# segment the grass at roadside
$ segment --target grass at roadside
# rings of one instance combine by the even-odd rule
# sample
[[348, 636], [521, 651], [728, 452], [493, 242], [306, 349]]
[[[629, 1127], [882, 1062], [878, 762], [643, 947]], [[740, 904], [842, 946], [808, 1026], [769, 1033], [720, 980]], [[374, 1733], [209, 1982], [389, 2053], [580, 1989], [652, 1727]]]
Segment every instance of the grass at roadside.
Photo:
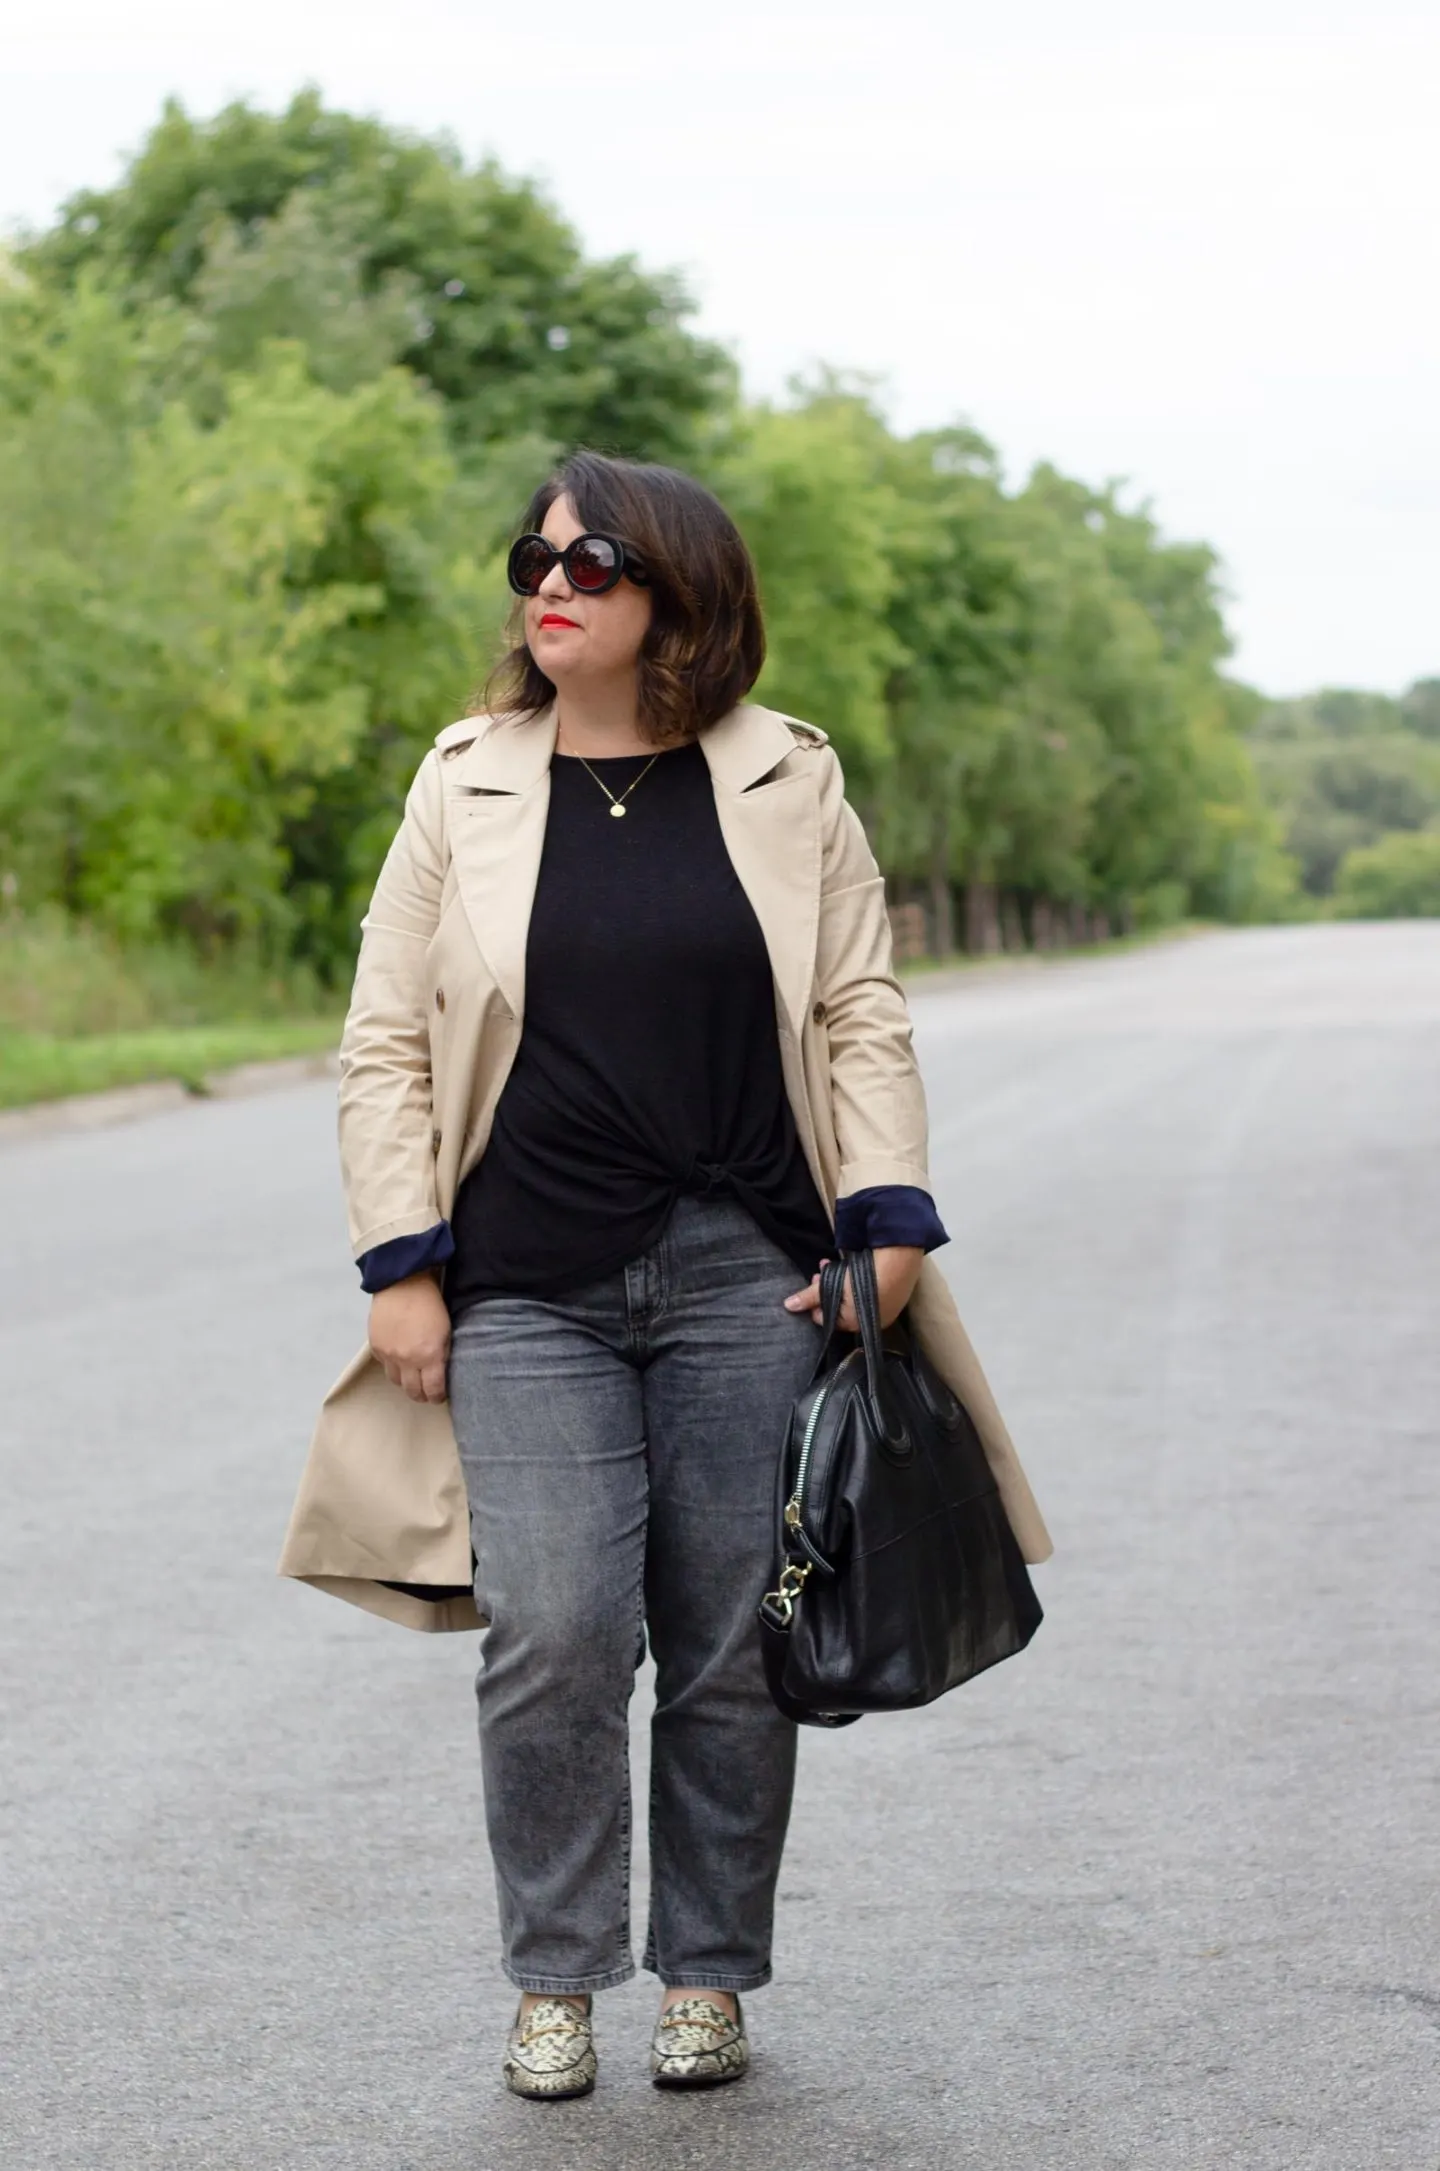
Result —
[[179, 943], [126, 944], [100, 929], [50, 909], [28, 914], [7, 908], [0, 911], [0, 1109], [161, 1080], [174, 1080], [202, 1092], [208, 1075], [247, 1063], [324, 1052], [339, 1044], [344, 998], [296, 966], [274, 966], [240, 950], [205, 959]]
[[330, 1017], [344, 999], [325, 989], [301, 965], [268, 963], [239, 947], [204, 957], [179, 942], [124, 943], [92, 925], [68, 918], [51, 908], [30, 915], [0, 909], [0, 1030], [63, 1039], [142, 1034], [156, 1029], [225, 1026], [245, 1021], [287, 1022]]
[[336, 1017], [257, 1021], [66, 1036], [0, 1029], [0, 1109], [158, 1080], [177, 1080], [194, 1091], [203, 1091], [207, 1075], [253, 1061], [322, 1053], [338, 1045], [342, 1020]]
[[900, 979], [924, 981], [928, 976], [970, 973], [1002, 972], [1024, 967], [1045, 968], [1106, 958], [1214, 932], [1218, 923], [1203, 921], [1185, 921], [1091, 942], [1046, 950], [1003, 951], [979, 956], [957, 951], [944, 958], [925, 957], [908, 961], [897, 968]]

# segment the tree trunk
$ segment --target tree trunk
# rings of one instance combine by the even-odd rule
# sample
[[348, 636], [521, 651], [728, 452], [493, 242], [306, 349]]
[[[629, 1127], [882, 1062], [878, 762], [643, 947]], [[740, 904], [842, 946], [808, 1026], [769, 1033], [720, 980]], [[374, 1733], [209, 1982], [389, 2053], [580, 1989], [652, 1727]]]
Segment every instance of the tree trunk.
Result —
[[966, 947], [970, 954], [978, 956], [997, 954], [1002, 946], [995, 886], [991, 883], [972, 879], [965, 886]]
[[943, 960], [952, 955], [955, 948], [953, 897], [950, 879], [950, 818], [948, 809], [937, 810], [932, 831], [929, 880], [932, 955]]
[[1024, 954], [1027, 948], [1024, 926], [1018, 898], [1014, 892], [1005, 892], [1001, 907], [1001, 922], [1003, 946], [1007, 953]]

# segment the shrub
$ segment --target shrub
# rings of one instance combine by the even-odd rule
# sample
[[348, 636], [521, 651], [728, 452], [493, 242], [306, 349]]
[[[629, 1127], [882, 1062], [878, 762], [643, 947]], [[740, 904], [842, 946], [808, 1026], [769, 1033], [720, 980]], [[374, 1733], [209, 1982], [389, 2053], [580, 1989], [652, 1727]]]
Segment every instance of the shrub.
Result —
[[1416, 832], [1393, 832], [1374, 845], [1350, 851], [1342, 861], [1337, 878], [1334, 902], [1337, 916], [1368, 919], [1440, 917], [1440, 828]]

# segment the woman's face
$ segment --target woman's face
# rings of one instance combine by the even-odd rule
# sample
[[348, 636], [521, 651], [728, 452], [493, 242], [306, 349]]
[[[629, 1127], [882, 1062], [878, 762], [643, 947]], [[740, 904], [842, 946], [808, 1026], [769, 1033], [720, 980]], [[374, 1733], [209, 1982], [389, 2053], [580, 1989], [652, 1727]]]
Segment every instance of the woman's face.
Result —
[[[537, 594], [526, 599], [524, 607], [526, 642], [539, 669], [556, 685], [617, 678], [633, 672], [652, 616], [652, 592], [624, 578], [605, 595], [586, 595], [572, 588], [560, 563], [553, 566]], [[550, 507], [539, 532], [559, 550], [586, 531], [567, 495], [559, 497]]]

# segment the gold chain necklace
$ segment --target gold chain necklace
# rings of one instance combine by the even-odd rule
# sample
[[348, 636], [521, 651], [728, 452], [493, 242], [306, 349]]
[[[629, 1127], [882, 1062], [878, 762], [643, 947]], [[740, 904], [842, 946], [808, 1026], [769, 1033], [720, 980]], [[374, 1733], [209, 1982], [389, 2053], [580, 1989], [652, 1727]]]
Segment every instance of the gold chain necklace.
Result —
[[[572, 748], [573, 758], [578, 760], [610, 802], [609, 811], [612, 818], [623, 818], [627, 811], [624, 802], [659, 758], [658, 751], [619, 796], [615, 795], [597, 774], [582, 754]], [[561, 735], [557, 729], [557, 746]]]

